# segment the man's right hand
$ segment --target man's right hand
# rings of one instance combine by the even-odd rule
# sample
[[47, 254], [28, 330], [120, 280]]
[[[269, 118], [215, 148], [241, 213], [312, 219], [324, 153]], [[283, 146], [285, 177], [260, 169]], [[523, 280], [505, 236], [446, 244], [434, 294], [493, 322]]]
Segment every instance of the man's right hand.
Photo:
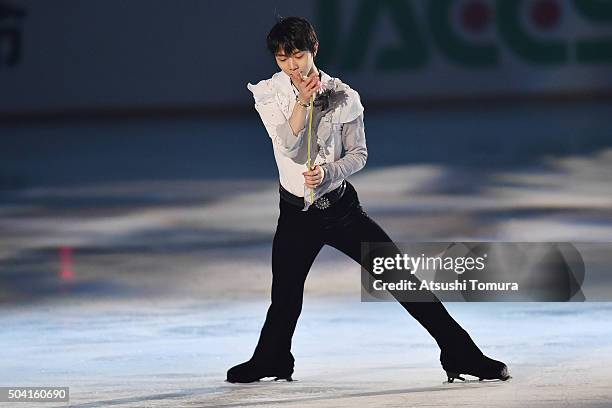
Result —
[[321, 82], [317, 74], [313, 72], [309, 77], [302, 78], [299, 72], [295, 72], [290, 75], [293, 83], [299, 91], [298, 98], [301, 103], [306, 104], [310, 103], [312, 97], [321, 87]]

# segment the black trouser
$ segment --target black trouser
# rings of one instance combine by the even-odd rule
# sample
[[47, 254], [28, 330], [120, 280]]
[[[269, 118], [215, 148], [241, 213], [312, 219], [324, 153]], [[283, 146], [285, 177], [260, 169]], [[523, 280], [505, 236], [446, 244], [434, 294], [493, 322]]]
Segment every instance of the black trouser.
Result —
[[[392, 242], [388, 235], [363, 211], [354, 187], [349, 182], [341, 199], [329, 208], [321, 210], [312, 206], [306, 211], [280, 198], [280, 213], [276, 232], [273, 240], [272, 259], [272, 267], [273, 279], [270, 305], [253, 358], [281, 362], [294, 359], [290, 352], [293, 333], [302, 308], [304, 286], [307, 275], [318, 253], [325, 243], [341, 251], [361, 264], [361, 242]], [[399, 302], [433, 337], [441, 349], [450, 353], [461, 352], [480, 352], [466, 332], [449, 314], [440, 301], [431, 293], [432, 302]]]

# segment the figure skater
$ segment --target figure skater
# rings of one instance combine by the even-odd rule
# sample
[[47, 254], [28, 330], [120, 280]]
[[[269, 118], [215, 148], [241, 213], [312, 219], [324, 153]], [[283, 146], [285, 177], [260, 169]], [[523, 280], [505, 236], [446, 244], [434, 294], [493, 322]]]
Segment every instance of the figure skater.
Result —
[[[249, 383], [268, 376], [291, 381], [294, 370], [294, 358], [291, 352], [291, 341], [302, 306], [304, 286], [307, 275], [318, 253], [324, 245], [331, 245], [361, 264], [361, 242], [393, 242], [383, 229], [367, 215], [360, 204], [356, 190], [347, 178], [364, 167], [367, 157], [363, 109], [358, 93], [340, 80], [325, 73], [314, 64], [319, 44], [313, 25], [301, 17], [280, 18], [267, 35], [267, 47], [273, 55], [280, 70], [270, 78], [247, 86], [254, 96], [255, 107], [271, 140], [279, 175], [279, 216], [272, 248], [272, 275], [271, 302], [254, 353], [249, 360], [227, 370], [227, 382]], [[441, 348], [440, 361], [450, 383], [464, 373], [485, 379], [507, 380], [510, 376], [506, 364], [485, 356], [462, 327], [451, 317], [441, 302], [431, 293], [431, 302], [399, 302], [430, 334]], [[311, 131], [311, 144], [307, 143], [309, 127]]]

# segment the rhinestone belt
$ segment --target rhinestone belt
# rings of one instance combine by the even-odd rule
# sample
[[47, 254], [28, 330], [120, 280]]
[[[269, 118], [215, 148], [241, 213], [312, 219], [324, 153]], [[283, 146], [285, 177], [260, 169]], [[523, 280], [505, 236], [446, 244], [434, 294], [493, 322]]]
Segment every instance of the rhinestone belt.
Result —
[[[346, 182], [347, 181], [343, 180], [340, 186], [318, 198], [313, 204], [317, 208], [321, 210], [326, 209], [330, 207], [340, 199], [343, 195], [346, 189]], [[304, 203], [303, 197], [296, 196], [291, 193], [284, 188], [279, 184], [279, 189], [280, 197], [284, 200], [303, 209]]]

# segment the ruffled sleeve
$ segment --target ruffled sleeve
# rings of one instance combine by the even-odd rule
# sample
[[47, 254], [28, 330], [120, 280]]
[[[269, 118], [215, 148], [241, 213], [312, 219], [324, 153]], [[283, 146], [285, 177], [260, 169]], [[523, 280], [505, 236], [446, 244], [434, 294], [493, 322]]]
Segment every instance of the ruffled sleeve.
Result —
[[364, 115], [364, 108], [361, 102], [358, 92], [354, 90], [347, 85], [341, 82], [336, 85], [335, 90], [341, 97], [342, 102], [332, 119], [335, 123], [340, 124], [342, 145], [344, 154], [337, 160], [326, 163], [321, 166], [325, 172], [323, 183], [333, 184], [342, 179], [345, 179], [360, 170], [365, 166], [368, 155], [365, 136]]
[[247, 84], [247, 87], [252, 93], [256, 104], [268, 103], [274, 100], [275, 93], [273, 87], [271, 79], [265, 79], [260, 81], [254, 85], [250, 83]]
[[342, 92], [346, 93], [346, 103], [342, 104], [334, 120], [337, 123], [347, 123], [352, 122], [360, 116], [364, 112], [364, 108], [361, 102], [358, 92], [354, 90], [344, 83], [339, 81], [336, 85], [336, 92]]
[[283, 113], [278, 102], [279, 97], [273, 84], [272, 79], [260, 80], [256, 85], [248, 83], [247, 87], [253, 94], [255, 104], [255, 108], [259, 114], [262, 121], [267, 132], [274, 144], [282, 154], [290, 158], [295, 158], [298, 154], [299, 150], [303, 143], [304, 137], [305, 127], [295, 136], [287, 119]]

